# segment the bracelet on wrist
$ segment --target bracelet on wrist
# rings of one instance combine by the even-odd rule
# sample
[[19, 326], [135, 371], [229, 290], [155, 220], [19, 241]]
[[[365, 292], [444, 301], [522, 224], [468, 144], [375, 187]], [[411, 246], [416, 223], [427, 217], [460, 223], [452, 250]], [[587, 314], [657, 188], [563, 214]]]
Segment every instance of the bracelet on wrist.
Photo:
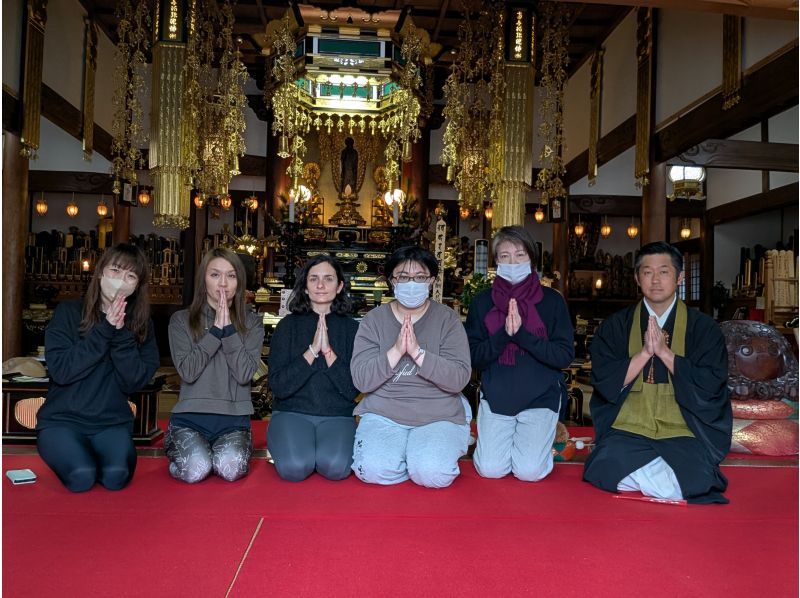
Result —
[[325, 357], [330, 357], [333, 352], [332, 348], [330, 348], [326, 351], [324, 351], [322, 352]]
[[311, 344], [310, 346], [309, 344], [308, 349], [309, 351], [316, 360], [317, 356], [318, 358], [319, 352], [315, 352]]

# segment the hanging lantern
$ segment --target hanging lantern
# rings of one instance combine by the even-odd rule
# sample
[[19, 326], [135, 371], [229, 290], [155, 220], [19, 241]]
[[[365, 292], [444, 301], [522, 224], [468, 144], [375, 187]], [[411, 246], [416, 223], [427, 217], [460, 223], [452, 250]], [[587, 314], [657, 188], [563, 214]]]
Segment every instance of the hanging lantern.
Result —
[[193, 201], [195, 206], [198, 210], [203, 208], [205, 204], [205, 198], [204, 194], [200, 193], [197, 193], [194, 198]]
[[108, 212], [108, 208], [102, 195], [101, 198], [98, 202], [97, 208], [96, 208], [98, 216], [102, 218], [107, 216]]
[[631, 224], [628, 227], [626, 231], [629, 238], [634, 239], [638, 236], [639, 232], [639, 229], [632, 218]]
[[575, 235], [579, 237], [583, 236], [584, 232], [585, 232], [585, 228], [582, 222], [581, 221], [580, 216], [579, 214], [578, 223], [574, 226], [574, 231]]
[[220, 195], [219, 200], [220, 205], [225, 211], [231, 209], [232, 201], [230, 194]]
[[607, 238], [611, 235], [612, 227], [608, 224], [607, 220], [607, 216], [604, 216], [604, 221], [600, 229], [600, 234], [603, 238]]
[[537, 223], [541, 223], [543, 222], [545, 218], [545, 214], [541, 206], [542, 205], [539, 205], [534, 213], [534, 219]]
[[35, 207], [36, 211], [38, 215], [42, 216], [46, 214], [48, 210], [48, 205], [46, 201], [42, 192], [40, 197], [37, 201]]
[[244, 204], [249, 210], [253, 212], [257, 211], [259, 205], [258, 198], [254, 195], [249, 196], [251, 197], [246, 198]]
[[684, 219], [681, 228], [679, 232], [681, 239], [686, 240], [691, 237], [691, 227], [689, 219]]
[[698, 167], [673, 165], [669, 167], [668, 177], [672, 183], [673, 189], [673, 194], [667, 196], [670, 201], [676, 198], [696, 199], [700, 200], [704, 199], [702, 192], [702, 184], [706, 177], [706, 173], [704, 167]]
[[487, 220], [491, 220], [493, 216], [493, 209], [491, 204], [489, 204], [485, 210], [484, 215]]
[[147, 206], [151, 200], [151, 196], [149, 190], [146, 188], [141, 188], [138, 195], [138, 204], [142, 206]]
[[465, 220], [469, 218], [471, 213], [469, 209], [466, 207], [461, 207], [459, 212], [461, 219]]
[[68, 204], [66, 208], [66, 212], [69, 217], [73, 218], [77, 215], [79, 210], [74, 198], [74, 192], [72, 195], [72, 200]]

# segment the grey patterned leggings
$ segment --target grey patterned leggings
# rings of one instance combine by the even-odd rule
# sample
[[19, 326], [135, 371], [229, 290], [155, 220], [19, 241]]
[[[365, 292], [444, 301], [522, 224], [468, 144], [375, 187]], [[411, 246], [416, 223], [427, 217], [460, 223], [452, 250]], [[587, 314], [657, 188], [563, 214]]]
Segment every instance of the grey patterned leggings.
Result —
[[252, 435], [250, 430], [235, 430], [219, 436], [211, 443], [199, 432], [191, 428], [175, 426], [170, 422], [165, 437], [165, 452], [169, 462], [169, 473], [176, 479], [191, 483], [197, 483], [206, 478], [211, 472], [228, 481], [234, 481], [249, 473], [249, 461], [252, 454]]

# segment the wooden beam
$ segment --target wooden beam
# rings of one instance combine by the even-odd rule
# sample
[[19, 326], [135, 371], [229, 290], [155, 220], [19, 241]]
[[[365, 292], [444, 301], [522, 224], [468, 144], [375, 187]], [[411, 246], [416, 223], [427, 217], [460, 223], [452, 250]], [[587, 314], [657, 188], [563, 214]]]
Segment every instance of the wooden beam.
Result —
[[670, 159], [668, 164], [673, 164], [731, 169], [758, 170], [786, 172], [798, 172], [798, 144], [732, 140], [728, 139], [710, 139], [681, 153], [676, 159]]
[[[662, 8], [719, 14], [730, 14], [752, 18], [775, 19], [790, 21], [797, 21], [796, 5], [792, 8], [793, 3], [789, 1], [775, 0], [756, 0], [742, 1], [720, 0], [614, 0], [613, 4], [622, 5], [658, 8]], [[610, 4], [609, 0], [546, 0], [554, 1], [578, 2], [592, 4]]]
[[110, 174], [104, 173], [95, 173], [64, 171], [31, 170], [29, 174], [28, 189], [30, 193], [46, 192], [72, 192], [80, 194], [112, 194], [112, 186], [113, 180]]
[[571, 195], [569, 198], [569, 213], [594, 214], [613, 216], [641, 216], [642, 199], [641, 196], [610, 195]]
[[[598, 142], [598, 167], [612, 160], [635, 144], [636, 118], [634, 114], [604, 136]], [[568, 186], [580, 180], [588, 174], [588, 149], [575, 157], [567, 164], [564, 184]], [[633, 178], [633, 171], [630, 176]]]
[[[722, 110], [723, 99], [720, 91], [656, 133], [653, 142], [656, 146], [656, 159], [662, 161], [668, 160], [707, 140], [727, 137], [798, 104], [798, 47], [794, 46], [784, 53], [744, 77], [741, 100], [735, 107], [727, 111]], [[635, 145], [635, 114], [601, 138], [598, 143], [598, 165], [601, 166]], [[588, 174], [588, 149], [566, 164], [565, 186], [571, 185]]]
[[706, 212], [706, 220], [708, 225], [715, 226], [723, 223], [740, 219], [787, 207], [796, 206], [800, 187], [796, 182], [769, 191], [765, 193], [761, 193], [737, 200], [711, 209]]
[[782, 54], [743, 78], [740, 102], [728, 110], [722, 110], [724, 101], [722, 91], [718, 92], [656, 133], [654, 139], [657, 161], [666, 161], [709, 139], [726, 138], [798, 104], [798, 47], [795, 45]]

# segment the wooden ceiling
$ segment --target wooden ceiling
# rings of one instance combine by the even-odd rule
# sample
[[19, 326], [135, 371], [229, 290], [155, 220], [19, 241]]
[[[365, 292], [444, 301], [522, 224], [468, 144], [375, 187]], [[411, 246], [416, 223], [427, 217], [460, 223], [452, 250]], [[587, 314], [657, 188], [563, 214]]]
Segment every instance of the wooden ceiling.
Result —
[[[458, 46], [457, 33], [459, 24], [463, 17], [461, 0], [318, 0], [313, 2], [300, 2], [326, 11], [351, 9], [372, 14], [388, 10], [407, 10], [417, 27], [427, 31], [432, 41], [442, 47], [435, 57], [435, 65], [444, 78], [454, 57], [450, 51]], [[569, 62], [570, 74], [576, 70], [604, 40], [632, 7], [603, 4], [575, 3], [574, 15], [570, 29]], [[243, 39], [242, 48], [243, 60], [254, 79], [261, 85], [264, 72], [264, 59], [260, 42], [269, 22], [282, 17], [287, 9], [289, 3], [285, 0], [238, 0], [234, 7], [236, 21], [233, 33]], [[80, 0], [87, 12], [95, 18], [101, 28], [112, 41], [116, 40], [115, 0]], [[517, 0], [516, 5], [532, 6], [538, 3], [534, 0]]]
[[[569, 1], [575, 12], [570, 27], [569, 59], [569, 75], [573, 74], [605, 40], [610, 33], [634, 6], [666, 7], [709, 12], [723, 12], [765, 18], [797, 19], [797, 0], [615, 0], [611, 2], [600, 0], [585, 0], [581, 2]], [[435, 57], [437, 88], [441, 87], [454, 56], [451, 52], [457, 45], [457, 30], [462, 17], [462, 0], [318, 0], [311, 2], [298, 2], [326, 11], [351, 9], [357, 14], [364, 12], [372, 14], [388, 10], [408, 10], [416, 25], [429, 33], [431, 41], [441, 46]], [[282, 18], [288, 6], [287, 0], [238, 0], [234, 7], [236, 23], [234, 33], [243, 40], [242, 47], [243, 59], [251, 75], [261, 88], [265, 69], [261, 41], [269, 21]], [[116, 40], [115, 0], [80, 0], [87, 12], [96, 19], [102, 29], [112, 41]], [[515, 0], [515, 5], [534, 6], [540, 3], [536, 0]]]

